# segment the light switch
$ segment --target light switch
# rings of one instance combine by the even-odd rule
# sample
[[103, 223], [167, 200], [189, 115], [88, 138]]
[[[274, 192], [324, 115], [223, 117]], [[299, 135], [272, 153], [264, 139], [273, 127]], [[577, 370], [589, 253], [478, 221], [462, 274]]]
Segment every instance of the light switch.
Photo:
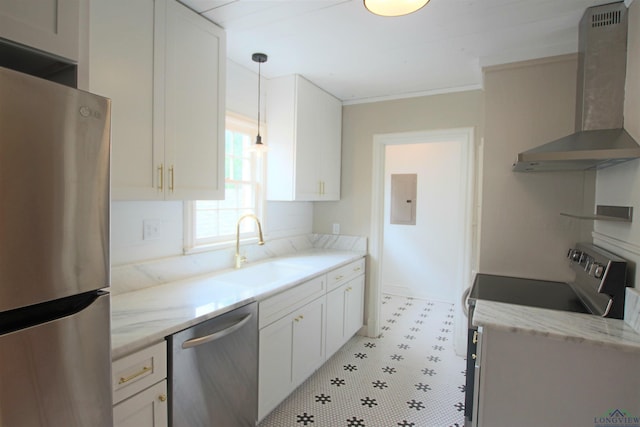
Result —
[[152, 240], [160, 238], [161, 228], [162, 223], [161, 220], [143, 220], [143, 240]]

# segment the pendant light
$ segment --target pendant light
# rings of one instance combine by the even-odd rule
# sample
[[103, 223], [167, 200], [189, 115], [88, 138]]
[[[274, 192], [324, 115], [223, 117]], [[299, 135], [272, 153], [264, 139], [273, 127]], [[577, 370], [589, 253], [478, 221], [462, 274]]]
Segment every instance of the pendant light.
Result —
[[260, 134], [260, 111], [261, 107], [260, 103], [261, 89], [261, 64], [267, 61], [268, 58], [266, 54], [262, 53], [252, 53], [252, 60], [258, 63], [259, 70], [258, 77], [258, 120], [257, 127], [258, 125], [258, 130], [255, 143], [250, 149], [250, 151], [255, 151], [259, 155], [264, 152], [268, 151], [268, 147], [262, 142], [262, 138]]
[[405, 15], [415, 12], [425, 6], [430, 0], [363, 0], [365, 7], [371, 12], [377, 15], [389, 17], [393, 17]]

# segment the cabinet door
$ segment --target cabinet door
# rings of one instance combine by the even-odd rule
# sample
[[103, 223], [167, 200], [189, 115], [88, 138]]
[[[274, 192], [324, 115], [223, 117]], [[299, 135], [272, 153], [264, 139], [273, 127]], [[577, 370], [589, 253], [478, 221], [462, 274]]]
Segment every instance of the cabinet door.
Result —
[[165, 198], [177, 200], [224, 199], [224, 160], [225, 72], [226, 50], [224, 31], [209, 21], [173, 0], [162, 0], [158, 3], [166, 7], [164, 38], [156, 43], [157, 60], [161, 61], [157, 83], [164, 89], [164, 99], [156, 107], [158, 123], [164, 123], [164, 137], [167, 190]]
[[345, 295], [345, 333], [344, 342], [348, 340], [359, 331], [363, 324], [364, 308], [364, 287], [365, 277], [362, 275], [346, 284]]
[[143, 200], [164, 199], [163, 193], [158, 190], [159, 182], [162, 178], [154, 166], [153, 155], [163, 157], [163, 147], [156, 145], [153, 136], [154, 84], [154, 0], [91, 0], [90, 53], [90, 91], [112, 99], [112, 163], [111, 168], [112, 200]]
[[339, 200], [340, 192], [341, 138], [342, 107], [340, 101], [300, 76], [296, 76], [297, 87], [296, 126], [296, 200]]
[[262, 419], [270, 412], [289, 394], [292, 389], [293, 327], [292, 317], [287, 316], [260, 330], [259, 335], [259, 367], [258, 420]]
[[320, 157], [321, 158], [319, 178], [321, 182], [321, 200], [331, 201], [340, 199], [341, 170], [341, 146], [342, 124], [342, 105], [339, 100], [327, 94], [323, 98], [323, 106], [320, 119], [324, 124], [323, 131], [323, 140], [318, 143], [321, 150]]
[[259, 339], [259, 399], [258, 419], [261, 420], [279, 404], [300, 384], [312, 373], [325, 362], [325, 349], [324, 324], [326, 313], [326, 298], [323, 296], [296, 310], [292, 313], [260, 330]]
[[345, 293], [346, 285], [343, 285], [327, 294], [327, 315], [326, 338], [326, 353], [327, 357], [331, 357], [344, 343], [345, 329], [345, 319], [344, 315], [345, 311]]
[[326, 354], [329, 358], [360, 329], [363, 323], [364, 295], [364, 275], [361, 275], [327, 294], [327, 319], [326, 342]]
[[167, 382], [164, 380], [137, 394], [115, 406], [113, 410], [115, 427], [168, 427], [167, 398]]
[[293, 365], [292, 369], [293, 375], [293, 387], [295, 388], [325, 362], [325, 327], [326, 305], [326, 297], [323, 296], [305, 306], [293, 314]]
[[0, 5], [0, 37], [75, 61], [79, 59], [79, 20], [80, 0], [1, 0]]
[[318, 145], [322, 143], [323, 125], [320, 115], [323, 95], [327, 95], [318, 88], [302, 77], [296, 75], [296, 119], [295, 123], [296, 137], [296, 146], [295, 151], [296, 159], [295, 182], [295, 200], [319, 200], [321, 192], [320, 167], [322, 148]]

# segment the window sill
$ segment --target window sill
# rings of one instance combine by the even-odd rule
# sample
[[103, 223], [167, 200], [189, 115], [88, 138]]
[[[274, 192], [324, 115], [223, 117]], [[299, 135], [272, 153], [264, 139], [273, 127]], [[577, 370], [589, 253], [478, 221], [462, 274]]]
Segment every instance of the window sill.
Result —
[[[235, 248], [236, 244], [235, 240], [231, 241], [223, 241], [214, 243], [198, 245], [190, 248], [183, 248], [183, 254], [185, 255], [201, 253], [220, 250], [232, 248]], [[257, 244], [259, 240], [257, 237], [251, 237], [247, 238], [240, 238], [240, 245], [253, 244]]]

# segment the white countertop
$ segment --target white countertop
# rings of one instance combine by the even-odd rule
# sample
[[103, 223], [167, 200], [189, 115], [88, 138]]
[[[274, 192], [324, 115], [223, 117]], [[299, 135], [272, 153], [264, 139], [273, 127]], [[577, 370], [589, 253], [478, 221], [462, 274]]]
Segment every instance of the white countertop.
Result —
[[564, 341], [590, 344], [617, 348], [624, 351], [635, 351], [640, 352], [640, 335], [629, 325], [622, 320], [604, 318], [592, 315], [553, 310], [482, 300], [477, 300], [473, 314], [473, 325], [498, 329], [511, 332], [547, 337]]
[[[112, 356], [114, 360], [162, 340], [167, 336], [193, 325], [222, 314], [249, 303], [263, 299], [363, 257], [363, 253], [350, 251], [322, 250], [316, 249], [288, 256], [270, 259], [263, 262], [245, 265], [240, 271], [242, 275], [242, 284], [226, 275], [237, 270], [228, 269], [204, 275], [113, 296], [111, 300], [112, 311], [111, 324]], [[268, 279], [269, 269], [264, 269], [264, 264], [275, 263], [281, 268], [278, 272], [284, 272], [276, 279]], [[255, 273], [251, 270], [256, 267]]]

